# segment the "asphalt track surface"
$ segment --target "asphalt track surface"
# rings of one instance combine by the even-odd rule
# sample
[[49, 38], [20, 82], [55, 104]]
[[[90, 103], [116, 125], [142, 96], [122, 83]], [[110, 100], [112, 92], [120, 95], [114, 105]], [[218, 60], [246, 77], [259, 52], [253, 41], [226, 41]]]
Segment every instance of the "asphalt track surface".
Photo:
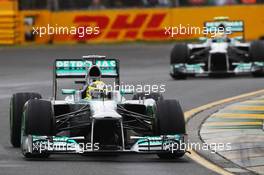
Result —
[[40, 92], [44, 97], [48, 98], [51, 94], [52, 72], [52, 66], [54, 58], [80, 58], [82, 55], [95, 54], [107, 55], [114, 58], [119, 58], [121, 62], [121, 82], [135, 84], [139, 83], [152, 84], [166, 84], [165, 98], [176, 99], [180, 100], [183, 107], [184, 111], [218, 100], [243, 93], [258, 90], [264, 88], [264, 79], [260, 78], [253, 78], [249, 76], [216, 79], [208, 78], [192, 78], [181, 81], [175, 81], [170, 78], [169, 73], [169, 54], [173, 44], [131, 44], [125, 45], [121, 45], [99, 45], [91, 46], [87, 45], [69, 46], [56, 46], [16, 48], [0, 48], [0, 174], [6, 175], [13, 174], [19, 175], [48, 174], [65, 175], [69, 174], [110, 175], [124, 175], [133, 174], [154, 175], [183, 174], [188, 175], [195, 174], [202, 175], [215, 173], [194, 162], [186, 156], [181, 159], [174, 161], [164, 161], [160, 160], [154, 155], [122, 155], [118, 157], [88, 157], [76, 155], [53, 155], [49, 160], [33, 161], [26, 161], [21, 154], [19, 149], [12, 148], [9, 141], [9, 129], [8, 116], [9, 100], [12, 93], [29, 91]]

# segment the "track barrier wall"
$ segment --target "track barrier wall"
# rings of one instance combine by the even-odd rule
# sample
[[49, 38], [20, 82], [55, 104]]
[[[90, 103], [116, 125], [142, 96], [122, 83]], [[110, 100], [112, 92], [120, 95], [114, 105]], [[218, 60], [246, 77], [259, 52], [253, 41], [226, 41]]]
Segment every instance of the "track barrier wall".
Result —
[[[254, 40], [264, 35], [264, 5], [239, 5], [235, 6], [203, 7], [159, 8], [133, 9], [121, 9], [74, 11], [65, 11], [53, 12], [46, 10], [41, 10], [21, 11], [17, 13], [14, 11], [6, 11], [0, 10], [0, 21], [6, 21], [6, 24], [0, 22], [0, 38], [7, 38], [7, 40], [0, 40], [1, 44], [5, 41], [10, 44], [21, 43], [104, 43], [108, 43], [130, 41], [153, 41], [176, 40], [191, 40], [203, 36], [202, 34], [189, 33], [176, 35], [173, 37], [165, 34], [165, 28], [172, 27], [176, 27], [180, 25], [185, 26], [193, 26], [202, 28], [205, 21], [210, 21], [217, 16], [228, 16], [232, 20], [243, 20], [245, 25], [245, 34], [246, 40]], [[73, 27], [77, 28], [82, 27], [99, 27], [99, 33], [93, 34], [87, 34], [83, 35], [64, 33], [45, 34], [41, 36], [33, 34], [33, 28], [42, 27], [48, 27], [48, 25], [55, 27], [65, 27], [69, 29]], [[6, 26], [10, 26], [7, 30], [2, 28]], [[20, 24], [16, 24], [18, 20]], [[8, 17], [2, 17], [6, 15]]]
[[21, 23], [21, 19], [17, 8], [17, 1], [15, 0], [0, 0], [0, 44], [11, 45], [19, 43], [22, 43], [22, 33], [21, 29], [22, 29]]

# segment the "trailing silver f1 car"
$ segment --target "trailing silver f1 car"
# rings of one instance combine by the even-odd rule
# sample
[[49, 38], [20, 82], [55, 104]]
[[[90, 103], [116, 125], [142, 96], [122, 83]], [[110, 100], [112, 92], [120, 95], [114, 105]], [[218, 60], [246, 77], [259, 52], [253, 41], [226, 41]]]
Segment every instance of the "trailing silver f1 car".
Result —
[[[227, 18], [219, 18], [219, 17], [212, 21], [205, 22], [205, 26], [204, 29], [208, 31], [221, 31], [217, 33], [216, 32], [214, 37], [205, 38], [205, 37], [200, 38], [201, 43], [194, 43], [190, 44], [184, 43], [176, 43], [171, 53], [170, 62], [171, 67], [170, 74], [174, 79], [184, 79], [188, 76], [192, 76], [201, 74], [205, 74], [210, 76], [229, 75], [243, 73], [252, 73], [253, 76], [264, 76], [264, 41], [260, 40], [249, 42], [244, 42], [244, 25], [243, 21], [232, 21]], [[232, 33], [237, 35], [234, 37], [230, 37]], [[238, 36], [239, 32], [243, 35]]]
[[[82, 59], [74, 59], [68, 60], [64, 59], [55, 61], [53, 83], [53, 94], [52, 99], [42, 99], [40, 94], [36, 93], [17, 93], [12, 96], [10, 104], [10, 118], [11, 142], [14, 147], [21, 147], [23, 155], [27, 158], [47, 158], [50, 154], [61, 153], [93, 154], [108, 153], [137, 153], [156, 154], [161, 158], [165, 158], [170, 159], [182, 157], [186, 152], [186, 148], [180, 147], [186, 142], [186, 136], [184, 115], [178, 100], [164, 100], [161, 94], [157, 93], [148, 94], [140, 93], [134, 94], [132, 100], [125, 99], [125, 95], [129, 92], [117, 86], [115, 90], [108, 90], [102, 79], [109, 81], [112, 80], [119, 85], [119, 61], [116, 59], [107, 59], [103, 56], [90, 55]], [[62, 89], [62, 94], [57, 94], [57, 88], [58, 80], [63, 78], [75, 79], [74, 82], [80, 85], [82, 89]], [[58, 99], [58, 96], [63, 94], [67, 96], [61, 100]]]

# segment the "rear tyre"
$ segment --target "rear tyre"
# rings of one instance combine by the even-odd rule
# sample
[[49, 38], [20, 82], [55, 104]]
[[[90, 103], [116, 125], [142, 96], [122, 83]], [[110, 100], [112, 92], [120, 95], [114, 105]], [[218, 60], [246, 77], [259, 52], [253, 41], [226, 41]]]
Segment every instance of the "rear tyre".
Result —
[[[35, 99], [31, 100], [29, 100], [25, 106], [24, 114], [22, 124], [22, 129], [23, 136], [33, 135], [44, 136], [50, 136], [54, 135], [55, 125], [55, 123], [53, 111], [53, 107], [50, 101], [41, 100]], [[23, 155], [27, 158], [48, 158], [49, 154], [45, 152], [43, 152], [25, 153], [22, 148], [22, 151]], [[24, 144], [28, 144], [26, 143], [21, 143]]]
[[40, 99], [41, 97], [41, 95], [37, 93], [17, 93], [12, 95], [10, 102], [10, 141], [14, 148], [15, 147], [20, 147], [21, 143], [21, 122], [23, 111], [24, 104], [29, 100], [32, 99]]
[[[156, 113], [156, 120], [154, 126], [155, 130], [155, 134], [160, 135], [169, 135], [180, 134], [184, 134], [186, 133], [185, 124], [184, 114], [181, 107], [179, 102], [176, 100], [162, 100], [164, 101], [159, 101], [157, 102]], [[178, 152], [170, 153], [172, 152], [165, 153], [161, 153], [157, 154], [160, 158], [165, 159], [174, 159], [182, 157], [185, 153], [183, 150], [182, 152]]]
[[134, 95], [132, 99], [133, 100], [137, 100], [145, 98], [146, 99], [154, 99], [156, 101], [162, 100], [164, 99], [162, 94], [160, 93], [151, 93], [147, 95], [148, 94], [142, 93], [138, 93]]
[[252, 41], [250, 46], [249, 53], [250, 57], [252, 60], [253, 61], [264, 61], [264, 41], [262, 40], [255, 40], [257, 41]]

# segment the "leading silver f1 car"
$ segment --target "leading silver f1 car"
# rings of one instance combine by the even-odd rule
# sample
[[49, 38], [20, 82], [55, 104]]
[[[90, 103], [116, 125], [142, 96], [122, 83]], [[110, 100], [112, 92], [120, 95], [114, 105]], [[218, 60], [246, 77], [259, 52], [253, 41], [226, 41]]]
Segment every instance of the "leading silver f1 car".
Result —
[[[91, 55], [81, 59], [63, 59], [55, 61], [53, 83], [53, 94], [52, 99], [42, 99], [40, 94], [36, 93], [17, 93], [12, 96], [10, 104], [10, 118], [11, 142], [14, 147], [21, 147], [23, 155], [27, 158], [47, 158], [50, 154], [61, 153], [92, 154], [121, 153], [135, 153], [156, 154], [161, 158], [165, 158], [170, 159], [182, 157], [186, 151], [185, 147], [181, 147], [186, 141], [186, 136], [184, 116], [179, 102], [175, 100], [164, 100], [161, 94], [157, 93], [148, 94], [140, 93], [135, 94], [131, 100], [127, 100], [125, 96], [128, 92], [122, 89], [118, 85], [113, 91], [97, 91], [96, 95], [86, 99], [87, 88], [90, 82], [100, 79], [114, 80], [115, 83], [119, 85], [119, 61], [116, 59], [107, 59], [103, 56]], [[81, 85], [82, 89], [62, 89], [62, 94], [67, 96], [61, 100], [58, 100], [57, 79], [67, 78], [71, 79], [76, 78], [74, 82]]]
[[[176, 43], [171, 53], [170, 64], [170, 74], [173, 79], [184, 79], [188, 76], [192, 76], [204, 74], [204, 75], [215, 76], [231, 75], [243, 73], [252, 73], [253, 76], [264, 76], [264, 41], [260, 40], [249, 42], [244, 42], [244, 25], [243, 21], [231, 21], [224, 17], [219, 18], [215, 18], [215, 21], [207, 21], [204, 28], [208, 31], [212, 31], [220, 29], [222, 30], [213, 37], [204, 38], [206, 37], [200, 37], [201, 43]], [[236, 36], [230, 38], [231, 34]], [[238, 36], [239, 32], [243, 35]]]

